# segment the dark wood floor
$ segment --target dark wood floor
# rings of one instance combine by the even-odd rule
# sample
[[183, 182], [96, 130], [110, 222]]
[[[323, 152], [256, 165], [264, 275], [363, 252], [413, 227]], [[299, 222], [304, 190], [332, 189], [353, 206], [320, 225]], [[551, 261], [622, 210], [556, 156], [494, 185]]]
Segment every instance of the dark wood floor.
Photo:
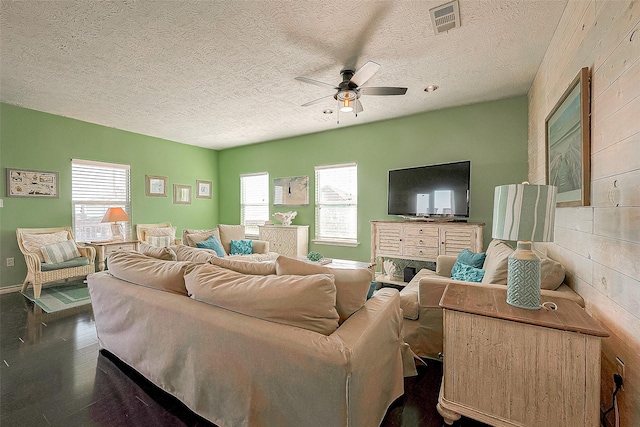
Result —
[[[0, 295], [0, 415], [0, 426], [214, 426], [190, 411], [176, 399], [163, 392], [109, 354], [99, 351], [91, 306], [53, 314], [46, 314], [19, 293]], [[442, 372], [441, 362], [429, 361], [427, 367], [419, 367], [419, 376], [405, 379], [405, 395], [393, 404], [386, 415], [382, 427], [440, 427], [444, 422], [435, 409]], [[460, 427], [480, 427], [485, 425], [463, 418], [454, 425]]]

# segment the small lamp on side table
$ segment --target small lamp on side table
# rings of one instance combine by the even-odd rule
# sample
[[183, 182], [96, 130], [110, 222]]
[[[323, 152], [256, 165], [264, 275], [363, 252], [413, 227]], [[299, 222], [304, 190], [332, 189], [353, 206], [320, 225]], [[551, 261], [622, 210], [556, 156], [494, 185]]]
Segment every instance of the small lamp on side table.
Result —
[[105, 214], [101, 222], [104, 223], [112, 222], [111, 227], [112, 239], [116, 241], [124, 240], [124, 235], [122, 227], [122, 224], [119, 224], [118, 221], [123, 221], [125, 222], [131, 219], [123, 209], [119, 207], [114, 208], [109, 208]]
[[499, 186], [495, 188], [492, 238], [517, 241], [517, 250], [508, 258], [507, 297], [507, 303], [513, 306], [525, 309], [536, 310], [540, 309], [540, 302], [541, 262], [537, 255], [531, 250], [532, 242], [544, 242], [553, 241], [554, 233], [554, 223], [557, 187], [546, 185], [533, 185], [526, 183]]

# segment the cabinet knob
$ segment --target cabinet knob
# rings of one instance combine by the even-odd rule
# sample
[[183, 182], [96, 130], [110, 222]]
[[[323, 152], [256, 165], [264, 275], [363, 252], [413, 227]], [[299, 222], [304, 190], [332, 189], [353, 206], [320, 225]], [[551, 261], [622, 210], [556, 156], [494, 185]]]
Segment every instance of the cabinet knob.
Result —
[[424, 244], [423, 240], [421, 240], [423, 239], [419, 240], [419, 244], [422, 244], [420, 245]]
[[422, 234], [423, 233], [423, 229], [419, 229], [419, 233]]

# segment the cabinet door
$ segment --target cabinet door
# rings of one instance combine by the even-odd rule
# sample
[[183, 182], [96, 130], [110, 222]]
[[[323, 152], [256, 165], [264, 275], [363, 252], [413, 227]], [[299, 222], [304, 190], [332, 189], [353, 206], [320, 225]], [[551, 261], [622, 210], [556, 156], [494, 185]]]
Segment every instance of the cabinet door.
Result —
[[390, 224], [377, 224], [377, 232], [375, 245], [376, 249], [376, 256], [386, 256], [393, 257], [402, 255], [402, 249], [401, 244], [402, 240], [402, 229], [400, 225]]
[[480, 252], [481, 250], [476, 247], [476, 228], [470, 228], [450, 227], [442, 226], [440, 230], [440, 254], [447, 255], [456, 255], [461, 251], [466, 248], [474, 252]]

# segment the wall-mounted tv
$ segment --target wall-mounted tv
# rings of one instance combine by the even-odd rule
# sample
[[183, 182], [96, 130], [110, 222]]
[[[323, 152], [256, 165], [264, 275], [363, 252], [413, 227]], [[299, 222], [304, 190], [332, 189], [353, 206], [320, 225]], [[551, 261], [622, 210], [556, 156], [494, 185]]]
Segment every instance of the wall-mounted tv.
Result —
[[388, 175], [388, 214], [412, 217], [454, 217], [469, 218], [469, 210], [470, 168], [470, 160], [452, 163], [431, 165], [417, 167], [389, 170]]

